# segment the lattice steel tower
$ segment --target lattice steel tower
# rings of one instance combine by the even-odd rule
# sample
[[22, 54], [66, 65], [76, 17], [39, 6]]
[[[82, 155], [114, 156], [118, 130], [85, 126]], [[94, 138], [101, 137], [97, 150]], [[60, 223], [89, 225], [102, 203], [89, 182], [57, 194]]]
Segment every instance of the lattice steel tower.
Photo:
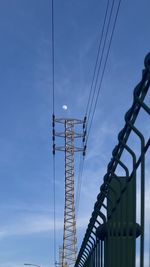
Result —
[[[56, 150], [65, 152], [65, 198], [64, 221], [63, 241], [62, 256], [62, 260], [60, 263], [60, 267], [68, 267], [73, 266], [76, 260], [77, 249], [76, 246], [77, 241], [76, 236], [76, 224], [75, 212], [74, 189], [74, 156], [75, 152], [83, 152], [84, 156], [86, 147], [85, 143], [86, 127], [85, 128], [86, 118], [84, 120], [74, 119], [67, 119], [65, 118], [57, 119], [53, 116], [53, 154]], [[65, 142], [64, 146], [55, 146], [55, 137], [60, 137], [64, 138]], [[63, 124], [64, 128], [63, 132], [55, 132], [55, 123]], [[75, 146], [75, 139], [77, 139], [82, 137], [83, 143], [82, 147], [79, 147], [79, 145]], [[81, 128], [79, 133], [75, 131], [75, 127], [79, 128]]]

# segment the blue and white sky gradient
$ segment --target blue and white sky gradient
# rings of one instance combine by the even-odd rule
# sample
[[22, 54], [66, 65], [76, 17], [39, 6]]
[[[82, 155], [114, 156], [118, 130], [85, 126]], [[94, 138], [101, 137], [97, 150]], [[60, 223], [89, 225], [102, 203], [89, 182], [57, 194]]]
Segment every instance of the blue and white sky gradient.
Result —
[[[21, 267], [26, 262], [35, 263], [44, 267], [53, 266], [53, 193], [51, 123], [52, 107], [51, 30], [51, 0], [0, 0], [0, 121], [1, 125], [0, 138], [0, 253], [0, 267]], [[81, 197], [77, 222], [77, 235], [79, 248], [86, 229], [103, 176], [106, 172], [107, 165], [111, 157], [111, 152], [117, 142], [117, 134], [124, 125], [124, 114], [131, 105], [133, 97], [133, 89], [141, 78], [144, 57], [150, 50], [150, 18], [149, 14], [150, 0], [122, 0], [121, 6], [105, 74], [89, 140], [81, 191]], [[61, 116], [83, 118], [91, 84], [98, 46], [99, 38], [106, 5], [106, 0], [54, 0], [55, 38], [55, 116]], [[58, 153], [56, 157], [56, 203], [57, 249], [62, 243], [63, 216], [64, 202], [64, 161], [63, 154]], [[146, 119], [141, 124], [148, 136], [150, 128]], [[62, 107], [65, 103], [69, 109], [65, 112]], [[147, 168], [147, 177], [150, 172]]]

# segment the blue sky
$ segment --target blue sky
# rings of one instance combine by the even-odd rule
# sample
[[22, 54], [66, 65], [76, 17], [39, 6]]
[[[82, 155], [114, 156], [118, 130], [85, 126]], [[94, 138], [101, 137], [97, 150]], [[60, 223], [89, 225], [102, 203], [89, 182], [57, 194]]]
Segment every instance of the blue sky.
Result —
[[[1, 179], [0, 194], [0, 267], [20, 267], [25, 262], [37, 263], [44, 267], [53, 266], [53, 195], [51, 126], [52, 104], [51, 45], [51, 0], [2, 0], [0, 4], [0, 118], [1, 125], [0, 138], [0, 175]], [[100, 96], [89, 140], [81, 193], [80, 207], [77, 222], [78, 248], [79, 248], [104, 174], [111, 156], [111, 152], [117, 141], [118, 132], [124, 124], [123, 116], [132, 103], [132, 93], [133, 89], [140, 79], [144, 57], [150, 50], [150, 19], [149, 15], [150, 5], [149, 0], [122, 0], [122, 2]], [[56, 116], [76, 117], [80, 118], [84, 116], [98, 47], [98, 43], [105, 9], [106, 1], [90, 0], [54, 0], [55, 16], [55, 100]], [[64, 198], [64, 159], [62, 154], [56, 154], [56, 161], [57, 168], [56, 175], [57, 239], [57, 247], [62, 244], [62, 238]], [[146, 119], [142, 123], [145, 133], [149, 134], [149, 128]], [[62, 104], [67, 104], [68, 109], [65, 113], [62, 108]]]

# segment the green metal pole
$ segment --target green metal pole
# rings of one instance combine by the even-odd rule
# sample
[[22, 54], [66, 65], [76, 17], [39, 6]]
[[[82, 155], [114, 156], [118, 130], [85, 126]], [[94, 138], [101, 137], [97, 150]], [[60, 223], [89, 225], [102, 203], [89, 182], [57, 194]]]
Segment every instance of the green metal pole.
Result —
[[[131, 181], [126, 185], [127, 179], [126, 177], [118, 177], [117, 180], [113, 177], [110, 184], [114, 189], [117, 193], [118, 199], [121, 197], [120, 201], [116, 203], [116, 200], [111, 190], [109, 190], [108, 195], [109, 199], [111, 199], [113, 203], [113, 207], [115, 207], [115, 211], [113, 212], [110, 206], [110, 202], [107, 203], [108, 209], [107, 215], [109, 219], [107, 225], [107, 235], [105, 239], [106, 246], [105, 255], [105, 267], [135, 267], [135, 247], [136, 237], [134, 231], [136, 234], [136, 220], [135, 216], [136, 204], [136, 180], [134, 176]], [[121, 190], [120, 192], [120, 187], [118, 182], [118, 178], [120, 180], [122, 190], [127, 185], [127, 189], [123, 194]], [[128, 266], [126, 266], [125, 261], [127, 257], [131, 260], [128, 261]], [[126, 212], [128, 206], [128, 213]], [[129, 230], [129, 235], [128, 233]]]

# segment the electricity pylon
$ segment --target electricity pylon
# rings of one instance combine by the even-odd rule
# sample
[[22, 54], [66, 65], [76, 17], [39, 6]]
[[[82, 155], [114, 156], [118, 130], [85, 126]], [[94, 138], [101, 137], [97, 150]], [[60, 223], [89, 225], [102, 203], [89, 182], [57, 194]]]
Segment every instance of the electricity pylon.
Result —
[[[65, 152], [65, 198], [64, 221], [63, 241], [62, 256], [62, 260], [61, 267], [68, 267], [73, 266], [76, 260], [77, 250], [76, 245], [77, 241], [76, 236], [76, 224], [75, 212], [74, 189], [74, 156], [75, 152], [83, 152], [84, 156], [86, 147], [85, 143], [86, 129], [85, 125], [86, 121], [86, 117], [84, 120], [74, 119], [63, 118], [57, 119], [53, 116], [53, 153], [54, 155], [56, 150]], [[61, 137], [65, 140], [65, 144], [62, 146], [55, 146], [55, 137]], [[55, 123], [63, 124], [64, 128], [62, 132], [55, 132]], [[82, 147], [75, 146], [75, 139], [79, 139], [77, 138], [82, 138], [83, 143]], [[75, 126], [79, 128], [82, 126], [82, 132], [75, 132]]]

